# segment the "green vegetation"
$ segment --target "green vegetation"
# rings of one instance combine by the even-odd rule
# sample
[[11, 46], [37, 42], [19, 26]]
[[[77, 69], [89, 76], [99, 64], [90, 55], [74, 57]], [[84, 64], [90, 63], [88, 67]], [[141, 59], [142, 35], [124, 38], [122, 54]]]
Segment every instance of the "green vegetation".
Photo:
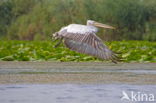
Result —
[[[156, 41], [156, 4], [155, 0], [0, 0], [0, 60], [9, 61], [44, 61], [42, 60], [49, 61], [101, 61], [93, 57], [71, 51], [62, 45], [58, 48], [53, 48], [54, 43], [49, 41], [52, 38], [49, 38], [51, 34], [59, 30], [63, 26], [73, 23], [86, 24], [87, 19], [90, 19], [107, 24], [108, 24], [117, 28], [116, 30], [106, 30], [100, 29], [99, 33], [98, 35], [104, 40], [109, 41], [116, 40], [115, 42], [106, 42], [112, 50], [117, 52], [121, 52], [120, 56], [124, 57], [124, 62], [156, 62], [156, 42], [147, 42], [150, 41]], [[124, 41], [125, 40], [145, 40], [143, 41]], [[18, 41], [19, 40], [35, 40], [33, 41]], [[47, 40], [41, 42], [38, 40]], [[17, 41], [11, 41], [16, 39]], [[117, 41], [121, 39], [122, 41]], [[7, 40], [9, 41], [2, 41]]]
[[[53, 48], [53, 47], [56, 43], [57, 42], [45, 41], [0, 41], [0, 60], [5, 61], [65, 61], [63, 62], [70, 61], [102, 61], [100, 60], [90, 56], [71, 51], [64, 46], [62, 45], [57, 48]], [[109, 48], [116, 52], [120, 52], [123, 53], [119, 55], [124, 59], [124, 62], [156, 62], [156, 42], [140, 41], [116, 41], [112, 42], [106, 42]]]
[[113, 31], [109, 30], [100, 30], [99, 34], [104, 34], [104, 36], [100, 35], [103, 39], [108, 40], [145, 40], [156, 41], [156, 4], [155, 0], [0, 0], [0, 38], [6, 39], [21, 40], [49, 40], [49, 36], [54, 32], [58, 31], [61, 27], [67, 25], [71, 23], [76, 23], [85, 24], [87, 19], [91, 19], [114, 26], [118, 29]]

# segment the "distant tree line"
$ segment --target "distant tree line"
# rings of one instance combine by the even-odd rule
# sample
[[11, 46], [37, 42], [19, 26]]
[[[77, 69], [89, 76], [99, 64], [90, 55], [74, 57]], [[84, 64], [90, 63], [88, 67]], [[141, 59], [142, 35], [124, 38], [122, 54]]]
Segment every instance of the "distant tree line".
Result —
[[58, 31], [61, 27], [73, 23], [85, 24], [87, 19], [91, 19], [100, 22], [111, 25], [117, 28], [116, 30], [106, 30], [100, 29], [100, 32], [97, 34], [105, 40], [145, 40], [156, 41], [156, 0], [0, 0], [0, 38], [6, 39], [21, 40], [45, 40], [50, 39], [50, 35], [54, 32]]

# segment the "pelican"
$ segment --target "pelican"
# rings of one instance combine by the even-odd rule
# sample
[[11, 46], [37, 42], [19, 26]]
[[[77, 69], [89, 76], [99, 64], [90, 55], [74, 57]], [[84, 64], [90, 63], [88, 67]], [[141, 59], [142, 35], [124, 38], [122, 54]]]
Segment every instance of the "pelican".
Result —
[[104, 24], [91, 20], [87, 20], [87, 24], [86, 25], [76, 24], [71, 24], [65, 27], [61, 28], [61, 30], [53, 34], [54, 41], [55, 40], [61, 40], [53, 47], [56, 47], [63, 41], [66, 47], [74, 51], [85, 54], [93, 56], [103, 60], [110, 60], [115, 63], [117, 63], [118, 59], [118, 58], [115, 53], [110, 50], [96, 34], [98, 32], [98, 28], [96, 27], [100, 27], [110, 29], [115, 29], [114, 27]]

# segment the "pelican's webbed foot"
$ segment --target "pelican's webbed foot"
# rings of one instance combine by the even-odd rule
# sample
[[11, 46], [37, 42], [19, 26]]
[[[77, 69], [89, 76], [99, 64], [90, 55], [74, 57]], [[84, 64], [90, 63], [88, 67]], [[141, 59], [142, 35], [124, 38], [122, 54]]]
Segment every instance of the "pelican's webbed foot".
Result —
[[61, 38], [58, 43], [54, 46], [54, 48], [58, 47], [62, 42], [63, 38]]

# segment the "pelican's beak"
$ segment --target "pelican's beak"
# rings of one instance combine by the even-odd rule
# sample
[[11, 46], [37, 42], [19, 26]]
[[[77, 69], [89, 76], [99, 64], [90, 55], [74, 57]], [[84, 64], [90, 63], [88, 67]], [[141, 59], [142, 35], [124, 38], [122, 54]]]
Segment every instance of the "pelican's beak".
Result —
[[98, 22], [94, 22], [93, 25], [99, 27], [111, 29], [115, 29], [116, 28], [105, 24], [103, 24]]

